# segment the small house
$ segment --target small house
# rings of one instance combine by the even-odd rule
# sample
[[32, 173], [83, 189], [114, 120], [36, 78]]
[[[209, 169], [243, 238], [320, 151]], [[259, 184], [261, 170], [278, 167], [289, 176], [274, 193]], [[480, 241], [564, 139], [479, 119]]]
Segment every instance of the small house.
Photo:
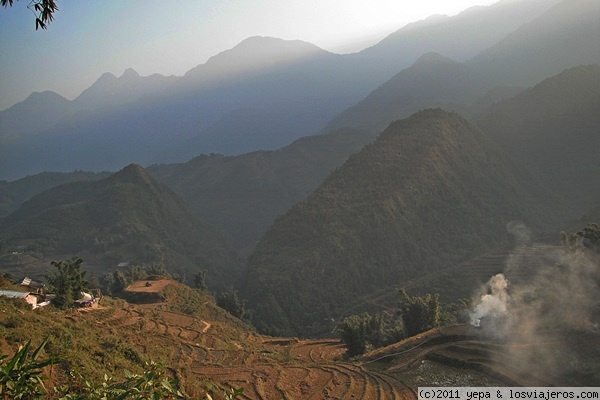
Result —
[[10, 290], [0, 290], [0, 297], [2, 297], [22, 299], [33, 307], [31, 308], [34, 309], [38, 307], [38, 299], [36, 294], [27, 292], [22, 292]]
[[93, 295], [89, 293], [81, 292], [81, 298], [75, 301], [75, 304], [79, 307], [92, 307], [96, 300]]
[[21, 281], [20, 285], [23, 286], [28, 287], [32, 292], [35, 291], [38, 293], [42, 293], [45, 292], [45, 286], [46, 285], [41, 282], [32, 280], [31, 278], [26, 277]]

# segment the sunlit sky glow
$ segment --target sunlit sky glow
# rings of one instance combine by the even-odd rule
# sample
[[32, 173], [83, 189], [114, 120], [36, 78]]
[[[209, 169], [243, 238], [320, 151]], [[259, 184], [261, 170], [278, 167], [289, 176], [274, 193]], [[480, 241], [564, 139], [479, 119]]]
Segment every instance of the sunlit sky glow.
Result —
[[434, 14], [454, 15], [474, 5], [490, 5], [498, 0], [202, 0], [159, 1], [155, 0], [57, 0], [59, 10], [47, 31], [35, 31], [34, 15], [27, 8], [28, 0], [19, 0], [10, 8], [0, 10], [0, 111], [24, 99], [33, 91], [53, 90], [71, 100], [107, 71], [120, 76], [126, 68], [133, 68], [143, 76], [158, 73], [165, 75], [180, 75], [214, 55], [233, 47], [246, 38], [257, 35], [304, 40], [334, 53], [348, 53], [358, 51], [372, 45], [408, 23], [420, 20]]

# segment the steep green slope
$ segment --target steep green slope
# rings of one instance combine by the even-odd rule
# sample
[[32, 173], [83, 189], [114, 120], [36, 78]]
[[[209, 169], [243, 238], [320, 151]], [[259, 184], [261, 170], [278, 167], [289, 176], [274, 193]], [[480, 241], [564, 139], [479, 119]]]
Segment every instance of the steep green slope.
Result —
[[479, 118], [478, 125], [520, 164], [525, 166], [534, 173], [538, 182], [555, 192], [558, 200], [555, 206], [560, 206], [560, 202], [567, 205], [556, 209], [567, 218], [575, 218], [598, 203], [600, 199], [600, 187], [597, 182], [600, 175], [600, 163], [598, 157], [600, 146], [600, 112], [600, 64], [572, 68], [542, 82], [519, 95], [491, 107], [486, 114]]
[[229, 157], [220, 155], [202, 156], [193, 159], [186, 163], [153, 166], [147, 169], [151, 175], [171, 188], [184, 198], [189, 209], [215, 227], [227, 234], [236, 250], [244, 254], [249, 253], [270, 224], [290, 207], [316, 189], [333, 169], [342, 165], [349, 155], [357, 152], [374, 138], [360, 131], [346, 129], [325, 135], [304, 137], [287, 146], [275, 151], [262, 151]]
[[191, 214], [185, 207], [184, 202], [168, 188], [158, 183], [139, 166], [132, 164], [107, 178], [93, 182], [79, 182], [58, 186], [35, 196], [4, 220], [0, 233], [3, 250], [7, 251], [22, 246], [46, 259], [57, 257], [77, 255], [83, 257], [86, 262], [101, 269], [108, 269], [123, 261], [138, 264], [162, 264], [171, 272], [190, 275], [201, 269], [208, 270], [208, 281], [215, 287], [223, 287], [230, 284], [239, 270], [239, 264], [229, 247], [217, 232]]
[[310, 196], [276, 220], [259, 243], [249, 259], [247, 272], [241, 291], [255, 312], [256, 323], [259, 329], [298, 334], [313, 334], [323, 330], [324, 320], [338, 317], [346, 305], [366, 294], [451, 265], [465, 260], [506, 241], [506, 224], [516, 218], [538, 227], [542, 212], [512, 178], [514, 171], [484, 134], [458, 115], [438, 110], [426, 110], [390, 125], [375, 142], [353, 156], [337, 170]]

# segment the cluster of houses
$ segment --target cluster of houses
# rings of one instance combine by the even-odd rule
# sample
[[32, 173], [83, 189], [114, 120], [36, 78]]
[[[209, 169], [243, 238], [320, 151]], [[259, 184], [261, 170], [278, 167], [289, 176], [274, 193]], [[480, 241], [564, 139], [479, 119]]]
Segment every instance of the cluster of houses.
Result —
[[[54, 295], [46, 292], [46, 286], [42, 283], [26, 277], [22, 281], [19, 286], [29, 289], [28, 291], [8, 290], [0, 289], [0, 297], [21, 299], [32, 306], [33, 309], [49, 305]], [[99, 301], [99, 293], [95, 296], [90, 293], [81, 292], [81, 298], [75, 301], [73, 306], [80, 307], [91, 307]]]
[[33, 310], [34, 309], [50, 304], [49, 296], [46, 294], [45, 285], [40, 282], [34, 281], [26, 276], [19, 285], [30, 290], [26, 291], [8, 290], [0, 289], [0, 297], [23, 299], [27, 303], [31, 305]]

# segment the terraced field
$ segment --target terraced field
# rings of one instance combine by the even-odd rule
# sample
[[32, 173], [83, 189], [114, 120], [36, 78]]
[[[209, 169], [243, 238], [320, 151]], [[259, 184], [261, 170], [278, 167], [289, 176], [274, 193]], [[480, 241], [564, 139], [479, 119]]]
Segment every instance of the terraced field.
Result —
[[415, 391], [393, 376], [340, 360], [345, 350], [338, 339], [316, 340], [269, 338], [248, 334], [238, 338], [223, 338], [209, 322], [187, 315], [165, 310], [162, 304], [131, 305], [117, 310], [102, 322], [115, 333], [125, 329], [137, 329], [145, 338], [145, 342], [154, 342], [172, 348], [169, 364], [173, 369], [187, 368], [196, 378], [210, 388], [244, 388], [242, 399], [415, 399]]
[[394, 311], [398, 301], [398, 289], [405, 289], [410, 295], [422, 295], [428, 293], [439, 293], [442, 303], [451, 303], [463, 298], [470, 298], [479, 287], [487, 282], [489, 278], [499, 273], [504, 273], [510, 282], [517, 283], [529, 280], [542, 267], [556, 264], [559, 255], [562, 251], [562, 246], [542, 243], [533, 243], [526, 245], [520, 245], [514, 248], [492, 252], [459, 264], [450, 266], [443, 270], [424, 275], [399, 286], [384, 288], [358, 300], [355, 304], [351, 304], [337, 319], [340, 320], [344, 317], [364, 311], [383, 310]]
[[[557, 343], [507, 343], [483, 337], [482, 332], [471, 326], [457, 325], [425, 333], [351, 361], [344, 359], [345, 349], [339, 340], [330, 338], [318, 339], [274, 338], [261, 336], [244, 329], [233, 331], [224, 324], [214, 320], [208, 315], [192, 316], [169, 310], [168, 302], [133, 305], [117, 310], [103, 321], [114, 330], [135, 328], [147, 337], [146, 341], [153, 341], [171, 349], [169, 364], [175, 370], [189, 372], [185, 380], [200, 382], [203, 390], [218, 395], [228, 388], [244, 388], [244, 399], [415, 399], [418, 386], [549, 386], [561, 382], [570, 383], [575, 382], [567, 376], [520, 366], [522, 362], [515, 357], [532, 349], [540, 353], [562, 354]], [[498, 272], [505, 272], [510, 279], [516, 282], [529, 279], [541, 268], [556, 259], [558, 247], [550, 245], [520, 246], [510, 252], [491, 254], [451, 268], [433, 277], [424, 277], [405, 286], [418, 292], [421, 287], [457, 287], [456, 281], [464, 281], [468, 286], [476, 287]], [[364, 300], [372, 305], [381, 304], [385, 309], [389, 293], [376, 294]], [[591, 346], [600, 348], [599, 335], [590, 335], [584, 340]], [[591, 366], [600, 358], [600, 354], [589, 362]], [[137, 288], [143, 291], [152, 291], [149, 287]]]
[[[240, 331], [238, 336], [222, 327], [220, 323], [168, 310], [165, 304], [130, 305], [115, 311], [102, 322], [116, 331], [134, 328], [145, 336], [145, 343], [157, 343], [171, 349], [169, 364], [175, 371], [188, 371], [187, 382], [200, 382], [204, 391], [212, 393], [216, 399], [227, 388], [244, 388], [242, 399], [415, 399], [418, 386], [550, 386], [559, 382], [560, 377], [531, 369], [522, 369], [513, 357], [527, 347], [539, 346], [539, 343], [505, 343], [485, 338], [477, 328], [465, 325], [455, 325], [425, 333], [350, 361], [343, 359], [345, 349], [337, 339], [308, 339], [264, 337], [253, 333]], [[600, 336], [590, 334], [586, 339], [586, 345], [600, 348]], [[545, 352], [554, 352], [558, 343], [543, 343]]]
[[[56, 341], [69, 339], [68, 331], [62, 332], [65, 326], [86, 333], [86, 338], [96, 346], [84, 357], [113, 373], [131, 360], [140, 365], [147, 359], [164, 362], [170, 375], [178, 380], [183, 391], [193, 399], [203, 399], [208, 392], [215, 399], [223, 398], [223, 392], [232, 388], [243, 388], [242, 399], [416, 399], [418, 386], [598, 386], [600, 382], [600, 335], [596, 328], [565, 332], [537, 340], [504, 342], [484, 336], [481, 330], [465, 325], [450, 326], [427, 332], [352, 360], [344, 359], [345, 349], [337, 338], [308, 339], [266, 337], [257, 334], [247, 325], [218, 308], [211, 296], [168, 280], [161, 280], [148, 285], [143, 280], [129, 287], [128, 301], [113, 299], [100, 307], [56, 316], [65, 321], [53, 320]], [[500, 272], [505, 272], [512, 281], [527, 280], [541, 267], [553, 261], [557, 250], [555, 246], [537, 245], [518, 248], [509, 253], [491, 254], [447, 270], [435, 277], [425, 277], [406, 285], [413, 293], [423, 287], [456, 286], [456, 280], [469, 280], [473, 286]], [[0, 347], [10, 349], [8, 338], [24, 340], [24, 331], [10, 333], [30, 315], [21, 311], [18, 318], [0, 314], [0, 323], [7, 333], [6, 339], [0, 338]], [[385, 308], [390, 302], [390, 293], [377, 293], [362, 301]], [[44, 314], [30, 314], [39, 336], [43, 334], [36, 319]], [[556, 361], [569, 367], [565, 370], [548, 368]], [[116, 359], [111, 351], [118, 351], [128, 359]]]
[[[174, 371], [187, 371], [187, 376], [180, 375], [183, 382], [199, 382], [203, 390], [217, 396], [229, 388], [243, 388], [243, 399], [416, 399], [417, 387], [434, 385], [455, 386], [547, 386], [555, 384], [560, 377], [521, 368], [513, 357], [527, 348], [540, 347], [540, 343], [505, 343], [484, 337], [479, 329], [465, 325], [451, 326], [425, 333], [388, 347], [375, 351], [355, 360], [344, 360], [344, 348], [338, 339], [308, 339], [264, 337], [243, 329], [232, 330], [223, 323], [204, 316], [192, 316], [169, 310], [167, 303], [137, 305], [131, 304], [104, 318], [103, 322], [115, 331], [134, 328], [146, 337], [144, 343], [153, 342], [170, 349], [169, 364]], [[593, 335], [586, 337], [589, 346], [600, 347], [600, 336]], [[558, 350], [553, 343], [543, 343], [543, 350], [550, 353]]]
[[[484, 337], [479, 329], [468, 325], [455, 325], [427, 332], [393, 345], [365, 355], [358, 361], [364, 366], [370, 365], [370, 369], [378, 368], [388, 374], [396, 377], [410, 387], [427, 386], [582, 386], [598, 383], [597, 365], [599, 353], [593, 349], [600, 347], [600, 336], [597, 332], [589, 331], [554, 333], [554, 337], [535, 341], [501, 341]], [[563, 364], [558, 368], [551, 368], [553, 363]]]
[[168, 363], [171, 368], [179, 371], [186, 370], [190, 375], [184, 380], [201, 382], [204, 388], [217, 398], [222, 391], [231, 388], [244, 388], [242, 399], [416, 399], [415, 390], [393, 375], [343, 360], [345, 349], [338, 339], [304, 340], [293, 338], [272, 338], [242, 331], [234, 332], [221, 323], [168, 310], [168, 303], [130, 304], [98, 316], [101, 323], [113, 332], [134, 329], [144, 336], [143, 343], [154, 343], [171, 349]]

